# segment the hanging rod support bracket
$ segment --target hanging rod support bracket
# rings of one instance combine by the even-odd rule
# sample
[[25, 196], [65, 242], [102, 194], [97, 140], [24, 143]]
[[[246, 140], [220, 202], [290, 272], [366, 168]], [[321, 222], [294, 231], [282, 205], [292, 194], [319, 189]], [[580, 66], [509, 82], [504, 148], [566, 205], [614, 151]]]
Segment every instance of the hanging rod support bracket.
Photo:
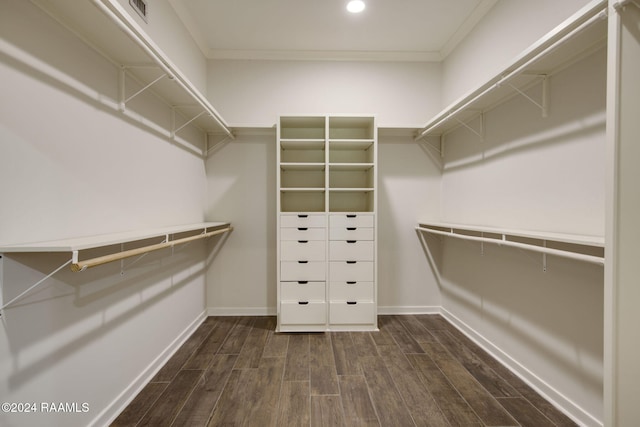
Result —
[[132, 68], [159, 68], [155, 66], [143, 65], [133, 65], [131, 66], [121, 66], [118, 79], [119, 87], [119, 111], [124, 112], [126, 108], [126, 103], [127, 103], [137, 96], [142, 93], [161, 80], [166, 77], [173, 80], [173, 76], [164, 72], [159, 76], [155, 79], [143, 87], [133, 94], [126, 98], [126, 73], [127, 69]]
[[208, 114], [208, 112], [204, 110], [199, 113], [195, 116], [177, 128], [175, 126], [175, 114], [176, 108], [172, 106], [172, 125], [171, 138], [175, 137], [176, 133], [185, 127], [204, 114]]
[[480, 141], [484, 141], [484, 114], [482, 111], [479, 116], [480, 118], [480, 130], [478, 131], [473, 128], [469, 125], [463, 121], [456, 117], [453, 118], [461, 125], [477, 136], [482, 140]]
[[548, 115], [548, 75], [544, 74], [537, 75], [542, 79], [542, 101], [540, 102], [537, 101], [520, 89], [514, 85], [510, 82], [502, 82], [498, 83], [498, 86], [504, 84], [509, 86], [519, 94], [532, 103], [540, 109], [542, 113], [542, 117], [546, 118]]
[[0, 317], [5, 309], [39, 286], [58, 272], [64, 268], [72, 263], [72, 259], [69, 260], [41, 279], [36, 283], [15, 297], [5, 304], [0, 307]]

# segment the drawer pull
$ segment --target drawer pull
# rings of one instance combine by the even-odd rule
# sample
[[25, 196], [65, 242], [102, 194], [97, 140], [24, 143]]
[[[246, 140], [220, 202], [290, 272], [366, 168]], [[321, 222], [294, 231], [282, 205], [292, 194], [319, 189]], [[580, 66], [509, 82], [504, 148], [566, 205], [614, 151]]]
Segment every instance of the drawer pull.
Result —
[[346, 261], [347, 264], [356, 264], [357, 261]]
[[358, 229], [355, 227], [347, 227], [346, 230], [350, 231], [354, 231]]
[[307, 305], [310, 303], [307, 301], [299, 301], [298, 304], [301, 305]]
[[358, 216], [355, 214], [347, 214], [346, 217], [349, 218], [355, 218]]
[[308, 240], [298, 240], [298, 243], [308, 243]]
[[353, 244], [358, 242], [355, 240], [347, 240], [346, 242], [350, 244]]
[[300, 260], [302, 261], [298, 261], [299, 264], [306, 264], [310, 261], [304, 261]]
[[356, 305], [357, 303], [357, 301], [347, 301], [347, 304], [350, 305]]
[[356, 284], [358, 282], [354, 281], [347, 281], [346, 283], [350, 285]]
[[298, 218], [306, 218], [309, 216], [306, 214], [298, 214], [298, 216], [297, 214]]
[[308, 281], [299, 281], [296, 283], [301, 284], [308, 284]]
[[299, 231], [306, 231], [309, 229], [306, 227], [300, 227], [296, 229]]

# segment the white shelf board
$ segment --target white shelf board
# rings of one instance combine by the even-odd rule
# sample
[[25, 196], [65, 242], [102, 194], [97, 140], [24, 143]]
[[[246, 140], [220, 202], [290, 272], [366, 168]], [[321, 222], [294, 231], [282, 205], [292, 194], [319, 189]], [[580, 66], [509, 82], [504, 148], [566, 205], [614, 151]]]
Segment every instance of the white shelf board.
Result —
[[551, 75], [589, 54], [606, 45], [607, 29], [607, 20], [600, 16], [607, 6], [607, 0], [593, 0], [578, 12], [526, 50], [498, 73], [484, 83], [444, 109], [421, 128], [418, 138], [443, 135], [461, 126], [460, 121], [466, 122], [477, 116], [481, 112], [489, 111], [519, 93], [508, 84], [510, 84], [524, 91], [539, 79], [541, 75]]
[[282, 149], [308, 150], [320, 150], [324, 148], [325, 143], [325, 139], [281, 139], [280, 144]]
[[201, 230], [211, 231], [219, 228], [223, 228], [231, 224], [227, 222], [205, 222], [200, 223], [145, 230], [139, 230], [108, 234], [81, 237], [50, 241], [19, 244], [0, 245], [0, 253], [54, 252], [70, 252], [113, 245], [186, 232]]
[[330, 149], [337, 150], [365, 150], [369, 148], [373, 145], [374, 141], [373, 139], [329, 139]]
[[342, 187], [333, 187], [329, 188], [329, 191], [334, 192], [373, 192], [375, 188], [363, 187], [348, 187], [350, 188]]
[[339, 171], [365, 171], [369, 170], [374, 167], [374, 163], [329, 163], [330, 170]]
[[[170, 59], [151, 39], [128, 13], [119, 13], [125, 9], [115, 0], [70, 1], [66, 0], [31, 0], [38, 6], [78, 36], [87, 44], [118, 66], [137, 66], [133, 68], [128, 68], [127, 73], [132, 76], [144, 86], [162, 74], [163, 68], [171, 72], [171, 78], [164, 78], [154, 84], [150, 90], [156, 94], [169, 105], [173, 106], [182, 113], [184, 123], [203, 111], [207, 112], [191, 122], [208, 133], [223, 133], [231, 136], [230, 128], [204, 95], [198, 90]], [[121, 16], [120, 23], [113, 20], [97, 6], [101, 5]], [[124, 27], [138, 35], [140, 42], [129, 36], [122, 27]], [[156, 68], [139, 68], [140, 65], [158, 65]], [[176, 125], [181, 126], [181, 119], [177, 118]], [[150, 55], [149, 50], [154, 52], [155, 58]]]
[[322, 187], [281, 187], [280, 190], [282, 192], [324, 192], [326, 188]]
[[325, 163], [314, 163], [308, 162], [310, 163], [296, 162], [286, 162], [284, 163], [280, 163], [281, 170], [286, 171], [323, 171], [326, 167]]
[[516, 237], [550, 241], [604, 248], [604, 237], [563, 233], [557, 233], [496, 228], [491, 227], [467, 225], [439, 222], [420, 222], [418, 226], [428, 228], [438, 228], [448, 230], [455, 230], [503, 235]]

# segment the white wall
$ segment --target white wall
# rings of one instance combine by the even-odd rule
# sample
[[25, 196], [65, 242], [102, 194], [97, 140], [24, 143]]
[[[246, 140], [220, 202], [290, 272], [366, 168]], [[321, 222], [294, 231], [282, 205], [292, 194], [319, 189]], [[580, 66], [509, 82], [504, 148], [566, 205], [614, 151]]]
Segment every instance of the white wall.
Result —
[[477, 25], [446, 59], [443, 63], [442, 98], [442, 107], [450, 104], [495, 75], [523, 51], [576, 12], [590, 0], [539, 0], [535, 1], [523, 0], [499, 0]]
[[[0, 107], [0, 241], [4, 244], [73, 237], [202, 221], [206, 180], [200, 145], [203, 135], [185, 130], [183, 136], [191, 139], [173, 142], [115, 110], [118, 71], [27, 1], [2, 1], [0, 17], [0, 77], [2, 84]], [[193, 244], [171, 255], [170, 251], [159, 251], [124, 269], [121, 276], [119, 262], [74, 274], [66, 268], [2, 313], [0, 336], [0, 400], [11, 402], [88, 402], [89, 412], [62, 414], [0, 414], [0, 424], [8, 426], [85, 426], [97, 419], [103, 423], [116, 414], [158, 364], [165, 351], [201, 320], [204, 311], [205, 263], [204, 245]], [[70, 259], [71, 254], [5, 254], [2, 258], [2, 296], [6, 302]], [[133, 109], [161, 126], [169, 126], [169, 109], [150, 96], [143, 96], [130, 104]]]
[[[207, 275], [207, 304], [211, 314], [274, 314], [276, 307], [276, 159], [275, 134], [270, 133], [265, 135], [240, 135], [236, 140], [223, 144], [213, 151], [207, 162], [208, 192], [207, 217], [231, 219], [235, 228], [224, 244], [224, 248], [213, 261]], [[378, 292], [380, 312], [392, 313], [432, 311], [441, 304], [435, 280], [425, 260], [414, 229], [419, 218], [426, 212], [439, 213], [440, 181], [439, 171], [428, 155], [410, 137], [389, 136], [381, 138], [379, 146]]]
[[208, 95], [218, 110], [230, 124], [239, 126], [274, 125], [279, 115], [294, 114], [364, 114], [376, 114], [378, 126], [401, 127], [419, 127], [438, 111], [440, 104], [440, 65], [435, 63], [354, 62], [334, 61], [267, 61], [209, 60]]
[[135, 20], [143, 31], [150, 36], [153, 41], [170, 59], [173, 65], [177, 67], [200, 92], [206, 93], [207, 78], [205, 57], [178, 16], [168, 0], [162, 0], [146, 1], [148, 14], [146, 23], [130, 5], [128, 0], [117, 0], [125, 11]]
[[[279, 114], [375, 113], [379, 126], [416, 127], [437, 111], [440, 101], [440, 68], [438, 64], [419, 63], [288, 61], [251, 61], [209, 60], [209, 95], [222, 115], [232, 124], [274, 126]], [[236, 228], [208, 273], [208, 306], [213, 313], [275, 313], [276, 301], [275, 241], [276, 159], [275, 132], [264, 135], [245, 135], [214, 150], [207, 162], [208, 190], [207, 218], [231, 218]], [[399, 312], [431, 310], [440, 305], [439, 292], [421, 250], [414, 229], [418, 219], [425, 212], [439, 213], [440, 183], [439, 170], [421, 147], [406, 136], [388, 136], [380, 139], [379, 150], [379, 302], [380, 311]]]
[[[550, 117], [542, 118], [539, 109], [520, 95], [485, 115], [485, 142], [462, 127], [447, 137], [445, 165], [442, 181], [442, 221], [507, 228], [604, 236], [606, 51], [603, 49], [550, 78]], [[470, 328], [478, 339], [534, 383], [545, 394], [586, 425], [599, 425], [603, 416], [603, 269], [599, 266], [549, 257], [546, 273], [542, 271], [542, 256], [486, 244], [482, 256], [479, 244], [447, 240], [443, 244], [443, 262], [441, 266], [443, 307], [451, 316]], [[539, 85], [528, 90], [531, 97], [539, 97], [541, 89]]]

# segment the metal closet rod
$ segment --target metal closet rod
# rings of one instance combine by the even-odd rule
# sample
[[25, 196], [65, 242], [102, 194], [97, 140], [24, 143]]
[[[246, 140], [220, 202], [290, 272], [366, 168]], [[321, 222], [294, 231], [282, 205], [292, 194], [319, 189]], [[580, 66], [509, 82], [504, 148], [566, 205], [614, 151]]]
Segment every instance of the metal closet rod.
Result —
[[[175, 80], [180, 86], [203, 106], [211, 116], [223, 129], [227, 135], [233, 139], [233, 134], [224, 120], [214, 108], [208, 105], [208, 101], [195, 91], [184, 81], [183, 77], [174, 71], [162, 58], [155, 48], [151, 45], [124, 22], [120, 15], [104, 4], [102, 0], [93, 0], [91, 1], [140, 47], [150, 56], [167, 75], [171, 79]], [[121, 6], [111, 4], [117, 9]], [[120, 10], [120, 14], [124, 13]]]
[[519, 65], [514, 64], [515, 68], [503, 75], [494, 78], [492, 82], [488, 83], [488, 87], [472, 97], [461, 105], [448, 112], [448, 113], [434, 124], [422, 130], [413, 140], [417, 141], [424, 138], [433, 129], [439, 126], [493, 90], [506, 82], [515, 76], [548, 52], [567, 42], [575, 34], [590, 26], [595, 22], [608, 16], [605, 8], [575, 27], [567, 28], [567, 32], [563, 33], [559, 38], [550, 42], [551, 43], [540, 50], [535, 49], [522, 59], [523, 62]]
[[232, 231], [233, 227], [230, 226], [225, 228], [212, 231], [161, 243], [142, 247], [90, 259], [76, 262], [71, 264], [71, 270], [75, 272], [83, 271], [89, 268], [131, 257], [140, 255], [181, 244]]
[[[415, 229], [423, 232], [466, 240], [496, 244], [500, 246], [506, 246], [518, 248], [540, 253], [553, 255], [582, 261], [603, 266], [604, 264], [604, 258], [596, 256], [556, 249], [517, 242], [505, 240], [505, 234], [502, 234], [503, 238], [502, 240], [492, 238], [473, 236], [455, 233], [453, 231], [449, 232], [420, 227], [416, 227]], [[545, 239], [539, 239], [545, 241]]]

